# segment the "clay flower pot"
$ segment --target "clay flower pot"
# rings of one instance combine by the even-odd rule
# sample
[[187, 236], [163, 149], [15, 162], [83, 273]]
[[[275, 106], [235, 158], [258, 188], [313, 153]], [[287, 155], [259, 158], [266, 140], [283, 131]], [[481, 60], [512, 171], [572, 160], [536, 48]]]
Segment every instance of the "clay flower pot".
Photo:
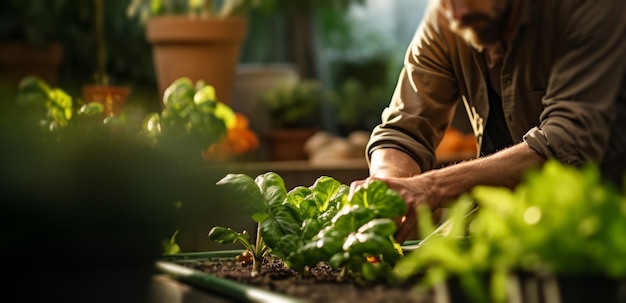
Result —
[[130, 88], [123, 86], [101, 85], [85, 85], [82, 89], [83, 96], [85, 103], [94, 102], [98, 102], [103, 104], [105, 113], [108, 116], [119, 116], [122, 112], [127, 99], [130, 92]]
[[41, 78], [51, 84], [55, 84], [57, 80], [57, 73], [63, 56], [64, 48], [60, 42], [54, 42], [41, 49], [27, 43], [21, 42], [8, 42], [0, 44], [0, 78], [7, 80], [11, 83], [16, 84], [23, 78], [28, 76], [35, 75]]
[[268, 156], [271, 161], [292, 161], [307, 160], [308, 156], [304, 148], [306, 141], [317, 132], [317, 128], [276, 128], [267, 133], [268, 149]]
[[162, 95], [167, 87], [178, 78], [187, 77], [194, 81], [203, 80], [214, 87], [219, 101], [226, 104], [231, 104], [237, 63], [238, 64], [241, 46], [246, 35], [248, 22], [246, 18], [223, 18], [195, 19], [184, 16], [161, 16], [148, 19], [146, 31], [147, 39], [153, 46], [154, 61], [160, 95]]

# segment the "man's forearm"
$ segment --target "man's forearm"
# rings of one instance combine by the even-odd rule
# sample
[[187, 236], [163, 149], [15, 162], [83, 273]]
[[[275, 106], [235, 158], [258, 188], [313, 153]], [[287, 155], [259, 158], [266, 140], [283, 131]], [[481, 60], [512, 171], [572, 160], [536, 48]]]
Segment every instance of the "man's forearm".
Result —
[[430, 171], [423, 174], [419, 178], [429, 178], [434, 186], [435, 198], [439, 203], [440, 208], [446, 205], [444, 204], [477, 185], [501, 186], [511, 188], [515, 187], [521, 180], [524, 174], [528, 169], [542, 165], [545, 160], [539, 154], [529, 147], [526, 143], [523, 142], [516, 145], [493, 154], [487, 157], [466, 161], [443, 168]]
[[381, 148], [373, 151], [371, 155], [369, 168], [370, 176], [379, 177], [410, 177], [421, 173], [421, 169], [414, 159], [407, 154], [399, 150], [391, 148]]

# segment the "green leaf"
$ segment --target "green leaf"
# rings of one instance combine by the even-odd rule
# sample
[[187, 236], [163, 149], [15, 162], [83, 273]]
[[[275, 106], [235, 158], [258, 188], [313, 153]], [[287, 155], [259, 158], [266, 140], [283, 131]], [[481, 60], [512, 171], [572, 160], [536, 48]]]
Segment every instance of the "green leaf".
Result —
[[385, 278], [389, 277], [391, 270], [391, 268], [389, 264], [381, 262], [376, 263], [372, 263], [365, 261], [360, 261], [360, 271], [362, 278], [366, 281], [374, 281], [378, 279]]
[[221, 244], [233, 244], [239, 240], [243, 240], [248, 241], [249, 237], [247, 233], [239, 233], [228, 228], [222, 227], [213, 227], [209, 232], [208, 236], [210, 240], [217, 242]]
[[284, 259], [293, 252], [296, 252], [301, 246], [301, 240], [297, 234], [285, 234], [281, 239], [275, 246], [275, 249], [273, 249], [273, 252], [280, 252]]
[[321, 231], [318, 236], [313, 240], [318, 239], [314, 242], [318, 250], [323, 251], [326, 255], [330, 256], [335, 254], [338, 252], [343, 251], [343, 246], [345, 241], [349, 235], [350, 231], [338, 229], [333, 227], [332, 225]]
[[209, 102], [215, 103], [217, 101], [216, 96], [215, 89], [213, 86], [207, 85], [203, 87], [199, 89], [198, 89], [194, 95], [193, 100], [196, 105], [199, 105], [204, 103]]
[[316, 236], [321, 230], [323, 227], [322, 222], [314, 218], [305, 218], [302, 224], [302, 239], [309, 240]]
[[354, 193], [351, 200], [349, 203], [363, 206], [374, 211], [377, 218], [378, 217], [395, 217], [403, 215], [406, 211], [406, 205], [404, 201], [398, 193], [388, 188], [384, 182], [376, 180], [367, 183]]
[[262, 235], [267, 245], [273, 249], [278, 248], [283, 238], [287, 235], [294, 235], [300, 237], [301, 233], [298, 212], [293, 206], [284, 203], [283, 207], [270, 207], [269, 216], [265, 221], [261, 222], [261, 229]]
[[82, 105], [79, 110], [78, 113], [79, 115], [89, 117], [89, 116], [93, 116], [104, 113], [104, 105], [98, 102], [90, 102], [90, 103]]
[[143, 120], [142, 125], [142, 129], [150, 134], [156, 135], [161, 133], [161, 119], [158, 113], [149, 113]]
[[348, 231], [355, 231], [364, 224], [369, 221], [376, 217], [374, 213], [370, 210], [360, 205], [354, 205], [350, 206], [344, 206], [337, 214], [332, 220], [334, 228], [341, 230]]
[[21, 106], [44, 106], [49, 99], [50, 89], [46, 83], [39, 78], [30, 76], [23, 79], [18, 85], [17, 104]]
[[165, 107], [171, 109], [176, 112], [180, 111], [182, 108], [186, 107], [193, 102], [193, 97], [195, 93], [194, 85], [190, 79], [185, 77], [175, 80], [165, 91], [163, 97], [163, 103]]
[[314, 200], [320, 212], [326, 211], [330, 202], [339, 200], [345, 195], [346, 197], [349, 192], [349, 187], [330, 177], [324, 176], [318, 178], [310, 188], [313, 194]]
[[163, 253], [168, 254], [176, 254], [180, 252], [181, 251], [180, 247], [176, 242], [176, 236], [177, 236], [179, 232], [178, 228], [169, 239], [164, 239], [162, 242]]
[[363, 233], [352, 233], [346, 240], [342, 247], [344, 251], [349, 251], [351, 255], [372, 256], [382, 255], [385, 261], [393, 265], [399, 259], [400, 255], [394, 247], [393, 243], [389, 237], [371, 233], [361, 234]]
[[379, 219], [375, 219], [368, 222], [360, 227], [357, 231], [357, 233], [362, 234], [370, 233], [383, 236], [389, 236], [394, 234], [397, 229], [395, 222], [393, 220], [386, 218], [381, 218]]
[[50, 91], [50, 87], [41, 78], [34, 76], [29, 76], [22, 79], [18, 84], [18, 90], [21, 92], [39, 92], [45, 95], [48, 95]]
[[256, 183], [261, 190], [263, 197], [264, 201], [268, 206], [272, 205], [281, 204], [286, 200], [287, 192], [285, 186], [284, 181], [279, 175], [273, 172], [269, 172], [258, 176], [255, 180]]
[[325, 254], [325, 252], [319, 248], [316, 242], [307, 242], [299, 247], [299, 248], [288, 255], [287, 261], [290, 267], [300, 272], [303, 269], [307, 266], [313, 266], [318, 264], [319, 262], [326, 261], [331, 257]]
[[49, 91], [49, 95], [50, 99], [55, 106], [70, 111], [70, 114], [66, 115], [67, 119], [71, 119], [71, 111], [73, 107], [72, 98], [64, 91], [60, 89], [56, 88]]
[[350, 258], [350, 253], [346, 251], [341, 251], [331, 256], [328, 262], [330, 266], [334, 269], [336, 269], [342, 267]]
[[[311, 206], [311, 201], [306, 199], [311, 195], [312, 191], [308, 188], [303, 186], [298, 186], [290, 190], [287, 194], [287, 202], [296, 207], [303, 209], [303, 212], [309, 213], [308, 207], [315, 206], [314, 202]], [[316, 210], [312, 210], [313, 214], [320, 212]], [[311, 217], [310, 215], [306, 217]], [[301, 204], [305, 203], [305, 205]]]
[[219, 186], [227, 193], [226, 197], [230, 200], [240, 203], [248, 208], [253, 213], [267, 213], [269, 210], [267, 206], [261, 189], [257, 183], [250, 177], [244, 174], [228, 174], [216, 183]]

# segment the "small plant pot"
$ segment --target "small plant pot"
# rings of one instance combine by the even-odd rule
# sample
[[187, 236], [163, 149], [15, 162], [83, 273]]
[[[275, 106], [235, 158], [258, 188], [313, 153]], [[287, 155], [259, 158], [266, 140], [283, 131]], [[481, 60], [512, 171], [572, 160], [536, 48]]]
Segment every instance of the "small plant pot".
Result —
[[268, 145], [268, 156], [270, 161], [290, 161], [307, 160], [308, 156], [304, 149], [304, 143], [318, 130], [314, 129], [307, 129], [294, 128], [292, 129], [275, 129], [269, 132], [266, 137]]
[[94, 102], [98, 102], [103, 104], [105, 113], [108, 116], [119, 116], [122, 112], [130, 91], [128, 87], [121, 86], [101, 85], [85, 85], [82, 89], [83, 96], [85, 103]]
[[0, 79], [7, 81], [13, 85], [17, 85], [22, 78], [29, 76], [37, 76], [53, 86], [57, 81], [57, 75], [63, 56], [64, 48], [61, 42], [54, 42], [42, 49], [37, 48], [34, 46], [24, 42], [5, 42], [0, 45]]
[[244, 18], [220, 18], [196, 19], [185, 16], [158, 16], [150, 19], [146, 26], [146, 35], [148, 40], [153, 46], [155, 70], [159, 89], [159, 95], [163, 95], [166, 88], [175, 80], [182, 77], [187, 77], [195, 81], [202, 80], [215, 88], [218, 100], [226, 104], [231, 104], [234, 87], [236, 70], [241, 48], [247, 32], [248, 20]]

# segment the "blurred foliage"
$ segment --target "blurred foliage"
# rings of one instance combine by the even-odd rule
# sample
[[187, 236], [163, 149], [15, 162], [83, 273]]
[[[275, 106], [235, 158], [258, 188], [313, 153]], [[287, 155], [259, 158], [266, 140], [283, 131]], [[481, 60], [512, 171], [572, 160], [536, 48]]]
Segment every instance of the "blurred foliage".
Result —
[[236, 116], [230, 107], [216, 100], [215, 88], [201, 81], [194, 83], [188, 78], [180, 78], [172, 83], [164, 92], [163, 101], [164, 109], [159, 113], [151, 113], [146, 116], [143, 122], [142, 128], [146, 135], [151, 138], [154, 144], [159, 146], [180, 147], [189, 148], [190, 156], [200, 159], [203, 151], [213, 144], [218, 142], [227, 135], [227, 129], [236, 123]]
[[[453, 229], [448, 235], [432, 237], [398, 263], [393, 272], [403, 279], [418, 273], [424, 274], [425, 284], [431, 286], [446, 279], [458, 279], [473, 302], [505, 302], [507, 295], [507, 276], [512, 273], [523, 273], [540, 276], [549, 275], [583, 277], [601, 277], [617, 279], [626, 277], [626, 241], [622, 233], [626, 228], [626, 194], [604, 180], [598, 168], [591, 164], [581, 167], [573, 167], [551, 159], [542, 168], [529, 171], [521, 184], [513, 190], [498, 187], [478, 186], [452, 204]], [[426, 235], [432, 228], [432, 224], [427, 224], [429, 211], [422, 208], [420, 220], [423, 227], [419, 229]], [[477, 212], [467, 220], [462, 217], [470, 211], [475, 201], [478, 205]]]
[[281, 83], [263, 93], [260, 97], [259, 102], [262, 107], [268, 110], [273, 127], [278, 128], [305, 127], [319, 127], [322, 105], [325, 101], [324, 91], [319, 82], [315, 80], [296, 80], [285, 83]]
[[271, 0], [180, 0], [130, 0], [127, 12], [130, 17], [138, 16], [143, 24], [149, 18], [153, 16], [166, 15], [187, 15], [191, 17], [208, 18], [223, 18], [237, 16], [246, 16], [252, 9], [274, 2]]
[[[32, 81], [15, 97], [20, 99], [20, 104], [10, 95], [0, 93], [0, 143], [3, 147], [0, 153], [0, 172], [3, 177], [0, 187], [3, 195], [0, 211], [3, 217], [0, 230], [4, 239], [1, 252], [19, 264], [19, 270], [35, 273], [49, 270], [56, 273], [82, 269], [88, 263], [90, 273], [105, 268], [111, 270], [115, 268], [153, 266], [152, 262], [160, 256], [160, 240], [169, 236], [176, 226], [172, 202], [180, 198], [179, 191], [183, 188], [174, 184], [180, 178], [187, 178], [185, 170], [173, 161], [176, 157], [151, 147], [132, 133], [118, 127], [108, 127], [99, 119], [86, 119], [76, 124], [79, 114], [67, 115], [69, 96], [58, 89], [50, 89], [49, 95], [41, 94], [47, 91]], [[42, 127], [39, 118], [55, 120], [49, 113], [61, 108], [60, 113], [67, 124], [58, 128]], [[30, 267], [32, 260], [41, 256], [43, 251], [48, 261]]]
[[[0, 143], [4, 147], [0, 153], [3, 198], [0, 213], [9, 218], [1, 220], [3, 241], [0, 251], [16, 260], [30, 260], [44, 251], [50, 261], [43, 266], [37, 265], [36, 271], [60, 267], [64, 270], [99, 260], [88, 268], [96, 270], [102, 265], [112, 268], [119, 266], [139, 266], [160, 256], [163, 238], [173, 241], [172, 231], [181, 226], [180, 200], [193, 206], [220, 198], [215, 191], [214, 172], [206, 169], [199, 149], [194, 158], [181, 146], [154, 145], [141, 131], [141, 123], [119, 117], [111, 119], [103, 114], [101, 104], [85, 104], [62, 89], [50, 86], [36, 78], [25, 78], [17, 91], [0, 84]], [[57, 265], [71, 260], [70, 264]]]
[[366, 0], [301, 0], [297, 1], [289, 0], [259, 0], [261, 3], [261, 9], [267, 12], [280, 12], [290, 14], [296, 11], [311, 11], [319, 9], [330, 10], [341, 12], [345, 12], [353, 4], [364, 4]]
[[62, 136], [61, 132], [70, 126], [75, 127], [81, 127], [85, 132], [89, 131], [91, 125], [108, 124], [114, 124], [115, 118], [106, 118], [104, 112], [104, 107], [101, 103], [93, 102], [86, 104], [74, 99], [66, 92], [60, 88], [52, 87], [37, 77], [32, 76], [23, 79], [18, 86], [18, 92], [16, 102], [19, 107], [27, 114], [27, 120], [42, 128], [43, 133], [51, 132], [58, 135], [57, 140]]
[[337, 89], [332, 90], [329, 98], [332, 108], [331, 113], [335, 116], [339, 129], [339, 135], [347, 135], [356, 130], [372, 131], [374, 127], [380, 123], [380, 114], [387, 105], [390, 94], [385, 89], [384, 85], [380, 85], [367, 86], [358, 80], [353, 78], [349, 78], [342, 83]]

